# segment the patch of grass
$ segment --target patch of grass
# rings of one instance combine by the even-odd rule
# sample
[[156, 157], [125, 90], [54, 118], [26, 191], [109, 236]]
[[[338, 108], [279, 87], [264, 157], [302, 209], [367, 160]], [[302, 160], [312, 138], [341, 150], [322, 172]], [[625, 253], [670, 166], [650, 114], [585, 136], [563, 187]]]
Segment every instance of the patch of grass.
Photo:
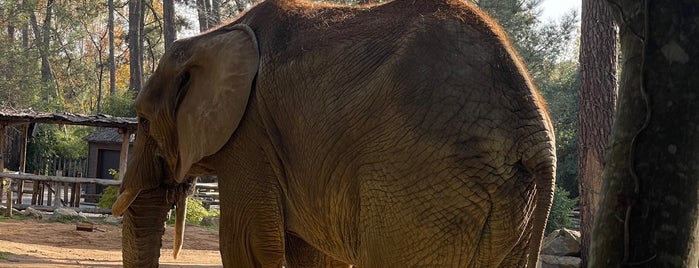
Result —
[[9, 252], [0, 251], [0, 260], [6, 260], [13, 254]]
[[27, 216], [15, 213], [14, 212], [12, 218], [5, 216], [5, 214], [0, 215], [0, 221], [4, 221], [10, 219], [19, 220], [23, 220], [27, 218]]

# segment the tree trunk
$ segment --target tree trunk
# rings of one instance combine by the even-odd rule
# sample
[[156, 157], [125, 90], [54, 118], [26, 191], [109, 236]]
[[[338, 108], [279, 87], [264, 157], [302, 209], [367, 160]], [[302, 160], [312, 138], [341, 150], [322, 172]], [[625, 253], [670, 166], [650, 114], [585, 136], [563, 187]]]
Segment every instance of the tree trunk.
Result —
[[38, 47], [41, 59], [41, 65], [40, 69], [41, 73], [41, 86], [43, 90], [43, 102], [46, 103], [58, 96], [56, 89], [49, 59], [49, 54], [51, 34], [50, 31], [51, 27], [51, 23], [53, 0], [48, 0], [46, 4], [46, 12], [43, 24], [40, 29], [34, 10], [28, 10], [34, 34], [38, 44]]
[[163, 0], [163, 22], [164, 46], [166, 50], [176, 39], [175, 15], [174, 0]]
[[115, 56], [114, 33], [114, 15], [115, 9], [114, 4], [114, 0], [108, 0], [108, 37], [109, 53], [108, 58], [109, 78], [110, 76], [109, 85], [109, 92], [110, 96], [116, 95], [116, 73]]
[[606, 4], [597, 0], [582, 0], [581, 38], [579, 62], [580, 72], [579, 111], [578, 115], [579, 123], [579, 157], [578, 162], [581, 221], [580, 225], [581, 235], [581, 255], [583, 262], [582, 267], [586, 267], [594, 216], [597, 210], [601, 190], [605, 151], [610, 136], [617, 95], [617, 29], [610, 11]]
[[139, 92], [142, 86], [143, 80], [142, 33], [143, 23], [142, 0], [129, 0], [129, 28], [128, 32], [129, 40], [130, 79], [129, 90], [135, 93]]
[[621, 29], [622, 67], [620, 99], [616, 112], [610, 150], [604, 175], [602, 199], [594, 227], [590, 255], [590, 267], [697, 267], [699, 263], [699, 197], [699, 102], [696, 90], [699, 86], [699, 38], [695, 33], [699, 14], [695, 0], [608, 0]]
[[210, 5], [208, 1], [209, 0], [197, 0], [196, 2], [197, 8], [198, 20], [200, 28], [200, 32], [204, 32], [210, 28], [211, 27], [209, 18], [210, 12]]

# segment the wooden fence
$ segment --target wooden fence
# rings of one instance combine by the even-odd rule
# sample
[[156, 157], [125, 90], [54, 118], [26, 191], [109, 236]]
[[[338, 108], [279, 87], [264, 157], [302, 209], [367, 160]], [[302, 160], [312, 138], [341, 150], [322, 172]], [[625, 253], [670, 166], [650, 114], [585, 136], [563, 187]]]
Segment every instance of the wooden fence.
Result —
[[[113, 185], [120, 185], [120, 181], [95, 178], [87, 178], [56, 176], [50, 176], [16, 172], [0, 172], [0, 177], [11, 180], [9, 182], [15, 181], [16, 190], [13, 190], [10, 183], [7, 192], [7, 211], [11, 213], [11, 208], [15, 203], [21, 207], [23, 198], [23, 194], [32, 194], [31, 206], [42, 206], [45, 204], [49, 207], [58, 207], [62, 206], [79, 208], [81, 196], [81, 184], [88, 184]], [[29, 180], [33, 184], [31, 190], [24, 189], [24, 184]], [[17, 193], [15, 202], [13, 192]]]
[[35, 158], [29, 166], [27, 172], [33, 172], [37, 175], [53, 175], [71, 177], [83, 177], [87, 172], [87, 159], [83, 158], [74, 159], [72, 158], [47, 157], [43, 158]]

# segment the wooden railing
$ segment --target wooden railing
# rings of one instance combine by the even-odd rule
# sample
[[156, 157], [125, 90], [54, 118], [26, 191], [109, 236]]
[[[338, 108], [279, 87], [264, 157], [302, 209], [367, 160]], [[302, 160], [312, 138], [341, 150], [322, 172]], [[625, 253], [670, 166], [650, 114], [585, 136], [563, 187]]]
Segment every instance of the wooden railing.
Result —
[[[57, 207], [62, 206], [79, 207], [81, 187], [82, 184], [95, 184], [111, 186], [120, 185], [120, 181], [95, 178], [65, 177], [66, 176], [50, 176], [16, 172], [0, 172], [0, 178], [5, 178], [11, 182], [15, 180], [17, 187], [17, 200], [16, 204], [22, 207], [22, 195], [27, 192], [32, 194], [32, 205], [43, 206], [45, 200], [47, 207]], [[7, 191], [7, 208], [8, 214], [11, 214], [13, 204], [15, 204], [13, 196], [12, 184], [8, 183], [9, 189]], [[31, 192], [24, 191], [23, 186], [25, 181], [33, 181], [33, 186]], [[44, 201], [44, 191], [47, 191], [47, 197]], [[63, 196], [61, 199], [61, 192]]]

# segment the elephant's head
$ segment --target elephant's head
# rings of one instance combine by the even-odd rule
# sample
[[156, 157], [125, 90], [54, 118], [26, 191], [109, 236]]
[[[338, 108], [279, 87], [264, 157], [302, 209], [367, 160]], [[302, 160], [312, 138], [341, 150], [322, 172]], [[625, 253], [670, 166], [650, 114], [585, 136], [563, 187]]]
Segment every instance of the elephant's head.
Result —
[[191, 38], [177, 41], [166, 51], [156, 71], [135, 100], [139, 121], [134, 150], [123, 178], [120, 196], [112, 209], [114, 215], [124, 215], [123, 245], [124, 263], [125, 267], [146, 267], [157, 266], [167, 211], [175, 205], [176, 209], [175, 258], [182, 244], [186, 198], [183, 189], [187, 188], [188, 177], [202, 172], [203, 168], [199, 163], [202, 159], [219, 151], [230, 138], [244, 115], [254, 79], [258, 69], [259, 57], [257, 42], [253, 31], [245, 25], [231, 25]]

